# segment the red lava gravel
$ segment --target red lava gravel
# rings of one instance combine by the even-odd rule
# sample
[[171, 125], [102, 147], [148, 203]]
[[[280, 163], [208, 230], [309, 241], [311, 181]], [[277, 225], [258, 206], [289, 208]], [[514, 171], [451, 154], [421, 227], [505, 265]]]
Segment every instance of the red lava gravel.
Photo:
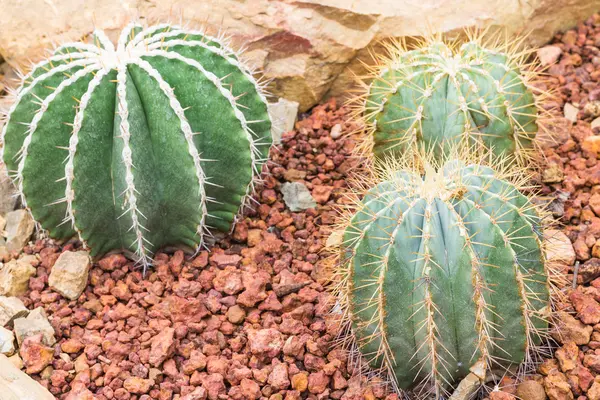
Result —
[[[203, 251], [193, 259], [187, 259], [181, 251], [156, 254], [154, 267], [144, 278], [133, 264], [121, 255], [107, 256], [92, 267], [86, 291], [75, 301], [70, 301], [47, 287], [49, 272], [61, 251], [74, 249], [71, 244], [62, 248], [42, 240], [24, 250], [39, 255], [37, 273], [29, 282], [30, 291], [21, 297], [29, 309], [43, 306], [56, 333], [57, 343], [53, 349], [41, 344], [40, 338], [27, 339], [20, 350], [30, 358], [27, 370], [59, 399], [141, 399], [212, 399], [366, 399], [387, 398], [381, 386], [368, 388], [363, 378], [347, 370], [345, 352], [331, 345], [337, 334], [335, 324], [325, 322], [333, 300], [321, 284], [323, 275], [322, 254], [327, 228], [336, 219], [332, 205], [339, 200], [344, 189], [353, 142], [343, 137], [333, 138], [329, 131], [336, 124], [352, 129], [344, 123], [346, 111], [331, 101], [316, 108], [296, 124], [296, 131], [285, 134], [281, 146], [272, 150], [273, 168], [256, 197], [259, 203], [236, 228], [231, 237], [218, 242], [209, 252]], [[289, 212], [278, 189], [286, 181], [303, 182], [311, 192], [318, 206], [303, 212]]]

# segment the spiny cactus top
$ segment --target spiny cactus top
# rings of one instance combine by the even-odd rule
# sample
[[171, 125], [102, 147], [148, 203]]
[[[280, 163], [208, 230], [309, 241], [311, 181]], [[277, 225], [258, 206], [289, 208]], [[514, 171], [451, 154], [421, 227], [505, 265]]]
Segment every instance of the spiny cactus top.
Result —
[[338, 298], [351, 322], [358, 347], [371, 366], [386, 371], [399, 388], [432, 390], [438, 397], [476, 364], [491, 367], [497, 363], [521, 363], [533, 346], [539, 344], [548, 324], [550, 281], [541, 248], [540, 217], [532, 204], [513, 184], [501, 178], [489, 167], [452, 161], [437, 171], [429, 167], [424, 176], [411, 170], [388, 170], [380, 176], [381, 181], [369, 190], [348, 218], [338, 252]]
[[404, 43], [388, 43], [389, 57], [381, 57], [380, 61], [361, 82], [360, 95], [353, 99], [357, 117], [363, 119], [369, 129], [366, 145], [366, 151], [373, 151], [376, 159], [388, 154], [403, 153], [416, 144], [429, 150], [434, 146], [447, 150], [462, 141], [462, 145], [471, 146], [476, 143], [492, 149], [497, 156], [514, 156], [522, 162], [532, 150], [532, 142], [538, 130], [538, 109], [536, 105], [543, 97], [535, 98], [531, 89], [537, 73], [525, 62], [529, 52], [520, 52], [510, 44], [495, 44], [485, 48], [478, 37], [471, 35], [471, 40], [461, 45], [455, 42], [445, 42], [439, 37], [420, 42], [409, 49]]
[[169, 245], [195, 248], [203, 244], [203, 236], [212, 228], [228, 232], [268, 154], [271, 143], [270, 120], [261, 86], [232, 50], [219, 38], [165, 24], [145, 28], [132, 24], [124, 28], [116, 47], [100, 30], [94, 33], [93, 44], [73, 43], [58, 47], [51, 57], [37, 65], [24, 77], [2, 132], [4, 146], [3, 159], [22, 194], [23, 203], [49, 235], [60, 240], [78, 236], [97, 255], [116, 249], [130, 249], [144, 260], [157, 249]]

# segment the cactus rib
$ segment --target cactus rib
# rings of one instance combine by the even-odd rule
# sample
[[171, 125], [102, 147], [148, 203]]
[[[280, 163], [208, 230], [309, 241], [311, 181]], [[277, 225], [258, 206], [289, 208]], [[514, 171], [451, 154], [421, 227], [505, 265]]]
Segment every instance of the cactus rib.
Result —
[[222, 37], [211, 37], [201, 31], [165, 24], [145, 28], [138, 24], [129, 24], [121, 33], [115, 46], [102, 31], [94, 31], [91, 43], [68, 43], [58, 47], [48, 59], [37, 64], [23, 77], [1, 134], [2, 158], [18, 187], [24, 204], [33, 216], [52, 237], [61, 240], [77, 237], [97, 256], [118, 248], [133, 252], [146, 268], [157, 248], [176, 245], [199, 250], [213, 230], [230, 231], [265, 164], [271, 144], [271, 127], [263, 84], [253, 79], [253, 71], [243, 63]]

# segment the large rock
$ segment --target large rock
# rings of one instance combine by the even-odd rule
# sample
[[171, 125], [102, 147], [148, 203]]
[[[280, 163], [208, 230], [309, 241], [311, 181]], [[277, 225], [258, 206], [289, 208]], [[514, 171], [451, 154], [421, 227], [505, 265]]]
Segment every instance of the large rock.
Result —
[[36, 269], [31, 264], [35, 256], [28, 255], [16, 260], [12, 260], [0, 267], [0, 296], [18, 296], [23, 294], [28, 290], [29, 278], [36, 273]]
[[24, 210], [15, 210], [6, 214], [6, 223], [5, 227], [6, 235], [6, 246], [9, 251], [15, 251], [19, 252], [28, 242], [34, 230], [34, 222], [28, 211]]
[[[8, 176], [5, 165], [0, 162], [0, 215], [3, 215], [14, 210], [16, 206], [18, 199], [16, 195], [16, 190], [14, 186]], [[0, 113], [2, 110], [1, 104], [0, 106]], [[0, 123], [0, 130], [2, 127]]]
[[14, 331], [18, 344], [21, 345], [27, 337], [35, 336], [41, 334], [43, 343], [48, 346], [53, 346], [56, 342], [54, 330], [47, 318], [47, 316], [43, 308], [39, 307], [31, 311], [27, 317], [16, 318], [14, 321]]
[[0, 296], [0, 327], [6, 326], [10, 322], [16, 318], [25, 317], [28, 315], [28, 310], [20, 299], [16, 297], [10, 297]]
[[7, 356], [11, 356], [16, 351], [14, 343], [15, 339], [13, 332], [5, 328], [0, 326], [0, 354], [3, 354]]
[[0, 21], [0, 54], [14, 66], [27, 64], [28, 58], [37, 59], [50, 44], [78, 39], [92, 32], [95, 27], [105, 29], [114, 37], [130, 16], [135, 15], [151, 20], [172, 20], [180, 17], [198, 25], [206, 24], [220, 28], [230, 34], [236, 44], [247, 43], [248, 57], [258, 69], [263, 70], [267, 78], [274, 79], [273, 91], [280, 97], [299, 102], [301, 112], [318, 102], [326, 93], [339, 94], [347, 90], [350, 69], [360, 69], [359, 57], [365, 61], [369, 58], [366, 48], [383, 38], [422, 34], [431, 30], [450, 31], [467, 26], [506, 26], [510, 32], [531, 31], [529, 42], [540, 44], [550, 39], [555, 31], [569, 27], [600, 9], [600, 0], [353, 0], [307, 0], [299, 1], [277, 0], [190, 0], [183, 2], [176, 0], [91, 0], [83, 2], [74, 0], [53, 1], [41, 0], [4, 1]]
[[49, 276], [48, 283], [51, 288], [64, 296], [72, 300], [76, 300], [82, 293], [87, 285], [88, 275], [91, 264], [89, 254], [84, 251], [70, 252], [72, 251], [64, 251], [58, 258], [53, 266]]
[[55, 398], [50, 392], [26, 374], [15, 367], [11, 361], [5, 356], [0, 354], [0, 400], [54, 400]]

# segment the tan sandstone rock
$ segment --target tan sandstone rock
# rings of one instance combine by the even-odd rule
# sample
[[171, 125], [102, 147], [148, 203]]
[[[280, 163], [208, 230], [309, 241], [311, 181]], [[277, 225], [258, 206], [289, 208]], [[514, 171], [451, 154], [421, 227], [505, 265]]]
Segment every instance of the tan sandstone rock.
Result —
[[358, 58], [367, 59], [367, 48], [384, 38], [419, 35], [432, 30], [445, 32], [468, 26], [507, 27], [510, 32], [531, 31], [530, 42], [540, 44], [550, 39], [555, 31], [572, 26], [600, 9], [600, 0], [379, 0], [306, 0], [300, 1], [278, 0], [212, 0], [190, 0], [183, 2], [175, 0], [91, 0], [83, 2], [72, 0], [57, 1], [33, 0], [5, 1], [0, 18], [0, 54], [13, 66], [26, 64], [27, 59], [38, 59], [51, 43], [78, 39], [92, 32], [95, 26], [107, 30], [114, 40], [119, 29], [134, 15], [151, 21], [180, 20], [221, 28], [232, 35], [234, 43], [248, 45], [248, 57], [256, 67], [264, 71], [267, 78], [274, 79], [273, 91], [277, 95], [300, 103], [300, 110], [304, 111], [328, 94], [339, 95], [347, 90], [351, 70], [361, 70]]
[[0, 354], [0, 389], [0, 400], [52, 400], [56, 398], [46, 389], [22, 371], [15, 367], [11, 361], [5, 356]]
[[0, 296], [16, 296], [24, 294], [27, 291], [30, 277], [35, 274], [36, 270], [31, 264], [32, 258], [35, 259], [35, 256], [25, 256], [17, 260], [12, 260], [0, 267]]
[[64, 251], [58, 258], [52, 268], [48, 279], [48, 283], [51, 288], [64, 296], [72, 300], [76, 300], [84, 290], [87, 284], [89, 270], [91, 265], [89, 254], [84, 251], [70, 252], [72, 251]]

